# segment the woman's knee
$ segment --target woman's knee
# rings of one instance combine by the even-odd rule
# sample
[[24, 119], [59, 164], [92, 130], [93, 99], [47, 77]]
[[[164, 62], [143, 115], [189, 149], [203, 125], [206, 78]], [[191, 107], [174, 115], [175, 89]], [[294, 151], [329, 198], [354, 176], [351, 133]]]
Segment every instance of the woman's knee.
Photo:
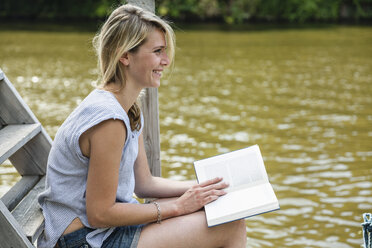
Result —
[[227, 223], [226, 224], [225, 230], [227, 235], [225, 236], [227, 237], [226, 242], [226, 246], [224, 247], [245, 247], [246, 245], [246, 224], [244, 219], [240, 220], [234, 221], [233, 222]]

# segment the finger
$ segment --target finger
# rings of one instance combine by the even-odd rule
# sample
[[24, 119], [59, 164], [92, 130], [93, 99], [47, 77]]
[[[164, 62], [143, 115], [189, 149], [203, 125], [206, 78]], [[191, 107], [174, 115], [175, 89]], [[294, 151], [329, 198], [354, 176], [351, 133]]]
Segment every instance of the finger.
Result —
[[213, 190], [212, 190], [202, 193], [201, 196], [202, 198], [206, 198], [210, 196], [217, 196], [217, 197], [227, 194], [227, 192], [223, 190], [219, 190], [215, 189]]
[[213, 195], [207, 197], [204, 205], [205, 205], [214, 201], [218, 199], [219, 196]]
[[226, 182], [219, 182], [221, 183], [217, 183], [206, 186], [200, 189], [204, 192], [216, 189], [219, 190], [227, 188], [230, 185]]
[[198, 185], [202, 187], [203, 187], [213, 184], [215, 184], [223, 180], [223, 178], [221, 177], [215, 177], [217, 178], [210, 179], [203, 182]]

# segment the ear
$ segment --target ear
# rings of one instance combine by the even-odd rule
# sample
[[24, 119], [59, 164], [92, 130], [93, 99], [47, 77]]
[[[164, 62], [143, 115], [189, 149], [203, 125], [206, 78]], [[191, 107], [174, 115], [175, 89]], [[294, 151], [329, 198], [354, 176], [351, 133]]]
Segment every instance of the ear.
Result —
[[126, 54], [125, 52], [119, 60], [124, 66], [128, 66], [129, 64], [129, 57], [127, 51]]

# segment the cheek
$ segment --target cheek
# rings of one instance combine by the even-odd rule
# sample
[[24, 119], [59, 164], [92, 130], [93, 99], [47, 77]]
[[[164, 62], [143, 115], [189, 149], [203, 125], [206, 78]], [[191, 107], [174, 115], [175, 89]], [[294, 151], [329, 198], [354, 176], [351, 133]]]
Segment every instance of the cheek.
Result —
[[139, 58], [135, 66], [135, 69], [133, 70], [137, 75], [137, 77], [145, 77], [150, 75], [151, 76], [154, 69], [155, 69], [159, 68], [160, 60], [155, 56], [144, 56], [140, 58]]
[[144, 66], [144, 63], [139, 63], [139, 65], [138, 63], [134, 69], [133, 67], [133, 71], [137, 76], [141, 77], [144, 74], [146, 70], [146, 66]]

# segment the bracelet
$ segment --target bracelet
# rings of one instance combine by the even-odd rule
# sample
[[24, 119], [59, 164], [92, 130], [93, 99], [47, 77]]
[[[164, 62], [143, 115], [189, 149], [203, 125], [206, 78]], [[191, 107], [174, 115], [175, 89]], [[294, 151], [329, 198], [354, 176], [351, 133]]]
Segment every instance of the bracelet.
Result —
[[153, 202], [152, 203], [156, 206], [157, 210], [157, 222], [155, 223], [160, 224], [161, 224], [161, 210], [159, 204], [155, 201]]

